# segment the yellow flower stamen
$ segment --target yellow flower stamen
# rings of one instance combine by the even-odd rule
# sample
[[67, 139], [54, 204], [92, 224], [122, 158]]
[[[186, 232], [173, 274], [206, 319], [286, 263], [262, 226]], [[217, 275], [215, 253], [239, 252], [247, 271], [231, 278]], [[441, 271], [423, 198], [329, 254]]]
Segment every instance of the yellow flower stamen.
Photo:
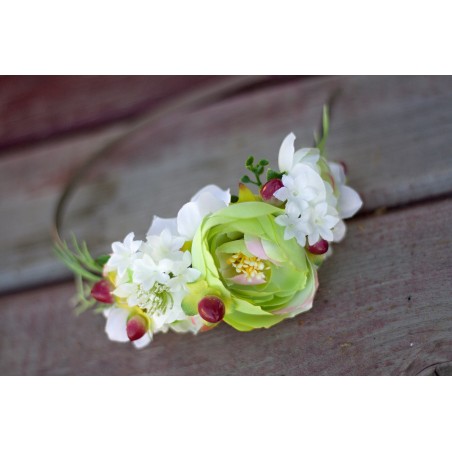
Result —
[[264, 270], [269, 269], [265, 265], [263, 260], [255, 256], [251, 257], [244, 255], [241, 251], [232, 255], [226, 262], [234, 267], [237, 273], [241, 273], [245, 275], [248, 281], [250, 281], [254, 278], [260, 279], [265, 281], [265, 277]]

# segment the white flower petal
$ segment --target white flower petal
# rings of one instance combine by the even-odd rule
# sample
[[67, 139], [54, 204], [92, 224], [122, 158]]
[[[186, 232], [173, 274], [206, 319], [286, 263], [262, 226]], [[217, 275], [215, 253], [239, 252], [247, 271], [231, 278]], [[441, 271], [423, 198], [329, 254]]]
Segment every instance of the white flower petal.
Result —
[[142, 243], [142, 241], [141, 240], [135, 241], [134, 238], [135, 236], [133, 232], [132, 232], [128, 234], [124, 240], [124, 246], [127, 248], [129, 252], [136, 252], [140, 247]]
[[130, 232], [125, 238], [123, 244], [128, 248], [130, 248], [133, 244], [133, 240], [135, 236], [133, 232]]
[[209, 191], [206, 190], [196, 195], [196, 200], [185, 204], [179, 211], [177, 217], [177, 225], [179, 234], [188, 240], [192, 240], [204, 217], [209, 214], [224, 208], [228, 205], [225, 201], [217, 197]]
[[200, 316], [198, 315], [191, 317], [186, 317], [184, 320], [178, 321], [170, 325], [170, 328], [174, 331], [180, 333], [192, 332], [193, 334], [197, 334], [200, 329], [204, 324]]
[[109, 339], [113, 341], [124, 342], [128, 342], [129, 340], [126, 329], [127, 319], [129, 314], [128, 310], [114, 307], [109, 310], [106, 324], [105, 331]]
[[317, 163], [320, 157], [320, 151], [315, 148], [303, 148], [295, 152], [293, 160], [293, 165], [300, 163], [306, 164], [316, 170], [318, 169]]
[[306, 236], [305, 234], [297, 233], [296, 238], [298, 244], [303, 248], [305, 247], [306, 243]]
[[325, 228], [321, 228], [319, 229], [321, 237], [325, 240], [329, 242], [333, 241], [334, 235], [333, 237], [333, 232], [329, 229]]
[[328, 162], [328, 165], [331, 171], [334, 181], [336, 185], [344, 185], [346, 181], [346, 179], [343, 165], [333, 162]]
[[281, 145], [279, 152], [278, 161], [279, 169], [282, 173], [283, 171], [288, 172], [291, 170], [293, 163], [293, 159], [295, 150], [294, 147], [294, 143], [296, 136], [292, 132], [286, 136]]
[[[288, 198], [289, 192], [288, 188], [283, 186], [284, 187], [282, 187], [274, 192], [273, 196], [279, 200], [282, 201], [286, 201]], [[283, 176], [283, 180], [284, 178], [286, 176]]]
[[126, 283], [118, 286], [112, 293], [120, 298], [126, 298], [135, 292], [136, 288], [136, 284]]
[[108, 272], [113, 271], [117, 271], [119, 277], [123, 277], [129, 268], [137, 257], [137, 250], [142, 246], [142, 241], [134, 241], [134, 233], [132, 232], [127, 235], [123, 243], [119, 242], [113, 242], [112, 247], [113, 252], [104, 269]]
[[167, 218], [169, 219], [159, 217], [154, 215], [151, 226], [146, 235], [159, 235], [165, 229], [169, 229], [172, 235], [177, 235], [177, 218]]
[[215, 185], [211, 184], [206, 186], [197, 192], [191, 199], [192, 202], [197, 202], [200, 197], [203, 193], [208, 193], [217, 199], [229, 206], [231, 198], [230, 189], [226, 190], [223, 190], [219, 187]]
[[200, 194], [196, 202], [198, 205], [199, 210], [202, 216], [203, 217], [209, 214], [217, 211], [226, 207], [227, 207], [227, 203], [216, 197], [209, 192], [205, 192]]
[[185, 278], [186, 282], [190, 283], [195, 281], [201, 276], [201, 272], [199, 270], [192, 268], [188, 268], [185, 272]]
[[151, 332], [150, 331], [143, 336], [143, 337], [132, 342], [135, 347], [135, 348], [140, 349], [145, 347], [151, 343], [153, 336]]
[[342, 219], [346, 219], [352, 217], [362, 206], [362, 201], [359, 195], [355, 190], [350, 187], [344, 185], [340, 187], [340, 193], [338, 201], [338, 210], [340, 215]]
[[312, 232], [312, 233], [308, 235], [308, 242], [310, 246], [311, 246], [318, 242], [320, 238], [320, 236], [318, 231], [317, 229]]
[[202, 221], [203, 218], [198, 207], [197, 203], [193, 202], [189, 202], [184, 205], [179, 211], [177, 217], [177, 223], [178, 233], [182, 236], [189, 240], [193, 239], [197, 229]]
[[346, 227], [345, 223], [341, 220], [340, 220], [333, 229], [333, 241], [335, 242], [339, 242], [345, 237], [346, 231]]

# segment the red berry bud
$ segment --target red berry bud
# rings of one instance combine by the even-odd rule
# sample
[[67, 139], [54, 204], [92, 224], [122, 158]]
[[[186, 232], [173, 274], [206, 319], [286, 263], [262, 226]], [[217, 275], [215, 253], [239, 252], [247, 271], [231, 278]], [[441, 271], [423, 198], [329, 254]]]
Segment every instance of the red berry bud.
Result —
[[103, 303], [111, 304], [114, 302], [113, 297], [111, 293], [112, 288], [109, 282], [105, 280], [97, 281], [92, 288], [91, 292], [91, 296], [96, 300]]
[[126, 329], [127, 331], [127, 335], [130, 341], [134, 341], [142, 338], [147, 331], [148, 327], [146, 320], [140, 315], [136, 314], [130, 317], [127, 321]]
[[281, 206], [284, 202], [278, 199], [273, 194], [278, 190], [283, 187], [283, 183], [280, 179], [274, 178], [276, 179], [271, 179], [262, 186], [260, 190], [260, 195], [263, 201], [269, 203], [278, 207]]
[[202, 299], [198, 304], [198, 311], [201, 317], [206, 321], [210, 323], [217, 323], [221, 321], [224, 317], [225, 313], [225, 306], [223, 302], [220, 298], [213, 296], [207, 296]]
[[327, 241], [322, 239], [313, 245], [308, 245], [307, 250], [311, 253], [317, 255], [325, 254], [328, 251], [329, 245]]

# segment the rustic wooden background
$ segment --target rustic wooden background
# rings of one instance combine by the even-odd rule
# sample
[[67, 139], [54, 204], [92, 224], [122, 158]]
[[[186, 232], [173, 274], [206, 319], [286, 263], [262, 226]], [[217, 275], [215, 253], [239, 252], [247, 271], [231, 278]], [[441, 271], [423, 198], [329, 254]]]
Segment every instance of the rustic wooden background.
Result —
[[225, 325], [199, 336], [171, 334], [158, 335], [150, 348], [137, 351], [129, 344], [110, 343], [103, 332], [104, 318], [88, 313], [75, 317], [68, 302], [74, 290], [69, 273], [52, 255], [50, 233], [53, 207], [62, 189], [76, 167], [109, 140], [121, 135], [140, 114], [151, 112], [170, 99], [218, 83], [223, 78], [203, 77], [0, 77], [0, 374], [28, 374], [199, 374], [442, 375], [451, 373], [452, 339], [452, 77], [274, 77], [193, 110], [169, 114], [135, 134], [90, 169], [90, 174], [70, 202], [64, 225], [98, 252], [108, 250], [108, 244], [132, 230], [139, 235], [145, 234], [153, 214], [173, 217], [180, 206], [202, 185], [213, 182], [225, 187], [234, 187], [249, 153], [276, 159], [282, 137], [294, 130], [300, 144], [310, 145], [322, 104], [339, 88], [328, 149], [330, 158], [347, 162], [350, 184], [362, 194], [365, 208], [350, 222], [348, 236], [320, 270], [320, 288], [312, 311], [267, 330], [239, 333]]

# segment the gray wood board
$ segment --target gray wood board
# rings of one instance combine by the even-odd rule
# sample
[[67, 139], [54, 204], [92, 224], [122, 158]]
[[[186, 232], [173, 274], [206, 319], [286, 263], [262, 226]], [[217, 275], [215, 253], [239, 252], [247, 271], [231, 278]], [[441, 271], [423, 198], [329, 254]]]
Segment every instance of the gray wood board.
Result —
[[373, 375], [426, 374], [438, 364], [452, 361], [452, 261], [450, 255], [452, 240], [452, 200], [444, 200], [392, 211], [382, 216], [368, 215], [350, 221], [348, 235], [344, 242], [336, 246], [333, 255], [320, 270], [320, 288], [311, 311], [266, 330], [240, 333], [223, 324], [213, 331], [194, 336], [171, 333], [157, 335], [149, 348], [137, 352], [132, 345], [109, 342], [104, 332], [104, 319], [89, 312], [75, 318], [67, 301], [74, 292], [73, 284], [64, 283], [4, 297], [0, 301], [0, 374], [220, 374], [266, 374]]
[[0, 76], [0, 152], [30, 142], [94, 127], [127, 118], [141, 113], [184, 92], [198, 88], [203, 85], [215, 81], [216, 77], [212, 76]]
[[[92, 177], [83, 185], [69, 205], [65, 228], [73, 231], [99, 253], [107, 251], [111, 242], [122, 238], [131, 230], [142, 236], [148, 228], [152, 215], [175, 216], [178, 209], [201, 186], [211, 183], [233, 188], [242, 174], [244, 161], [249, 154], [270, 158], [275, 164], [281, 139], [291, 130], [299, 137], [298, 145], [311, 145], [312, 131], [317, 127], [321, 106], [333, 91], [342, 90], [333, 117], [329, 154], [332, 159], [345, 161], [349, 167], [350, 184], [361, 193], [365, 201], [364, 212], [383, 207], [393, 207], [446, 194], [452, 192], [452, 77], [329, 77], [303, 81], [238, 96], [189, 114], [171, 115], [130, 138], [125, 144], [94, 167]], [[69, 272], [53, 257], [49, 233], [53, 206], [72, 169], [112, 136], [125, 129], [120, 124], [111, 128], [42, 145], [32, 154], [9, 155], [0, 160], [0, 185], [2, 196], [0, 204], [0, 291], [14, 290], [67, 277]]]

